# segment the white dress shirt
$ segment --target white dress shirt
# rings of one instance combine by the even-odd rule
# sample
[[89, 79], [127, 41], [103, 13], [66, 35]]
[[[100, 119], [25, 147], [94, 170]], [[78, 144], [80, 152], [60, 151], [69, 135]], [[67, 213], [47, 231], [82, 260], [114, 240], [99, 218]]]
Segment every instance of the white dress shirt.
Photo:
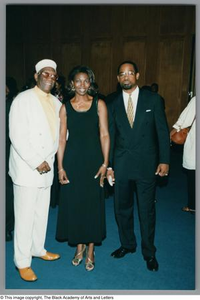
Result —
[[[134, 112], [133, 121], [134, 119], [137, 106], [139, 91], [138, 85], [135, 90], [131, 93], [131, 96], [133, 104], [133, 110]], [[127, 112], [128, 102], [129, 97], [129, 93], [127, 93], [124, 91], [122, 92], [123, 96], [124, 104], [126, 112]]]

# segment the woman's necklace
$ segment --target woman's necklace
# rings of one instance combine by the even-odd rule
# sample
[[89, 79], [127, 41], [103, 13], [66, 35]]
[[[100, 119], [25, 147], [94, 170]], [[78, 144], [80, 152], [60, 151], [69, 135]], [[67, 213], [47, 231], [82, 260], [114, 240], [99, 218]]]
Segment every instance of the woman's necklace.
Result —
[[87, 110], [89, 105], [90, 105], [91, 101], [90, 102], [88, 98], [88, 101], [82, 99], [78, 101], [79, 102], [74, 101], [74, 106], [76, 110]]
[[75, 103], [76, 110], [77, 108], [79, 110], [82, 106], [82, 102], [78, 102], [80, 103]]

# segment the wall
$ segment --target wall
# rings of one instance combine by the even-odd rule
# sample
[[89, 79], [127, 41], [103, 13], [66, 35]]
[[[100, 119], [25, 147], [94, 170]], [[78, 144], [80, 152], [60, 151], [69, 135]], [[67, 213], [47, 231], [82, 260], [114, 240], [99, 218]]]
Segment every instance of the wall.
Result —
[[182, 110], [188, 102], [188, 98], [191, 63], [192, 43], [195, 32], [195, 6], [183, 5], [83, 5], [7, 5], [7, 25], [6, 29], [7, 35], [6, 59], [7, 75], [12, 76], [17, 80], [19, 88], [23, 86], [28, 78], [33, 75], [35, 63], [44, 58], [52, 58], [58, 63], [58, 72], [66, 77], [72, 67], [78, 64], [85, 64], [90, 66], [95, 73], [97, 82], [101, 93], [106, 95], [114, 91], [117, 83], [116, 76], [117, 67], [121, 61], [129, 59], [134, 61], [138, 64], [140, 72], [139, 86], [147, 85], [157, 81], [159, 85], [159, 93], [164, 96], [169, 127], [174, 123]]

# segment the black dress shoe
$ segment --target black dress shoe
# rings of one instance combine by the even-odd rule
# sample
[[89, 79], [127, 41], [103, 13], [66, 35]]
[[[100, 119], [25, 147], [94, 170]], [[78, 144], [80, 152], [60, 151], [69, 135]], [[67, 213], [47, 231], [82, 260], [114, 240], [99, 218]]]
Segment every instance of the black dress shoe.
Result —
[[147, 266], [148, 270], [153, 271], [158, 271], [158, 267], [159, 267], [158, 263], [155, 257], [150, 257], [145, 259], [147, 263]]
[[12, 241], [12, 233], [10, 232], [6, 232], [6, 241]]
[[129, 249], [125, 248], [121, 246], [120, 248], [116, 250], [112, 253], [111, 252], [111, 256], [113, 256], [115, 258], [120, 258], [124, 257], [127, 253], [132, 253], [136, 252], [136, 249], [135, 248]]

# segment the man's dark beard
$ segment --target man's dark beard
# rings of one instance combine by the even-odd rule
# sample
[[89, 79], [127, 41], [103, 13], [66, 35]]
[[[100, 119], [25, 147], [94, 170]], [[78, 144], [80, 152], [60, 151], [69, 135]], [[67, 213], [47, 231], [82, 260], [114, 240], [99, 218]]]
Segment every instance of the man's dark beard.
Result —
[[121, 85], [122, 89], [127, 90], [128, 90], [132, 88], [132, 85], [130, 84], [123, 84]]

